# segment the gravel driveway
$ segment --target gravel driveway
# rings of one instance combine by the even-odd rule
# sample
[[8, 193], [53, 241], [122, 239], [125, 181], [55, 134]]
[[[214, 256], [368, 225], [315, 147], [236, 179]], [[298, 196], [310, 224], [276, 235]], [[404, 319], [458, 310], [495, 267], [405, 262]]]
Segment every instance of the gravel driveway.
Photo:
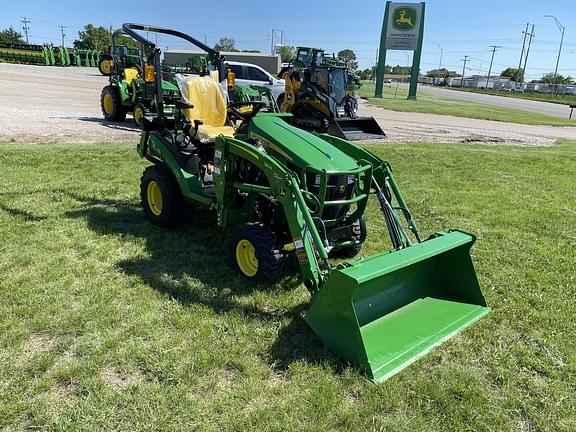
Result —
[[[135, 142], [138, 138], [138, 130], [129, 116], [125, 122], [110, 123], [103, 120], [100, 105], [100, 94], [108, 79], [101, 75], [96, 68], [53, 67], [9, 64], [0, 63], [0, 141], [49, 143], [54, 142], [85, 143], [114, 142], [122, 141]], [[549, 146], [561, 138], [576, 139], [576, 128], [562, 128], [543, 126], [531, 126], [429, 114], [394, 112], [370, 105], [360, 100], [360, 115], [375, 117], [389, 136], [380, 143], [433, 142], [462, 143], [506, 143], [527, 146]]]
[[138, 131], [129, 116], [123, 123], [109, 123], [104, 121], [100, 107], [100, 94], [108, 79], [101, 75], [96, 68], [51, 67], [0, 63], [0, 141], [31, 142], [45, 143], [56, 142], [84, 143], [126, 141], [135, 141], [138, 137]]

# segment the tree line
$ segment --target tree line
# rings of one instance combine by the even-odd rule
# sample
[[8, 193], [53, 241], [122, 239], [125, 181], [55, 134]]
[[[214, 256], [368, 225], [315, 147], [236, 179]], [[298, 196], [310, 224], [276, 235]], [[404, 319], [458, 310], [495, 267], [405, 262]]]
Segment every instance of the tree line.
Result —
[[[111, 43], [113, 29], [87, 24], [78, 33], [78, 37], [72, 42], [75, 49], [106, 50]], [[362, 80], [375, 79], [375, 67], [358, 70], [358, 63], [356, 54], [350, 49], [343, 49], [337, 53], [338, 57], [343, 58], [347, 63], [349, 68], [356, 72]], [[235, 40], [230, 37], [222, 37], [214, 46], [215, 51], [232, 52], [248, 52], [259, 53], [259, 50], [240, 50], [236, 47]], [[551, 73], [546, 73], [539, 79], [530, 82], [536, 83], [563, 84], [571, 84], [575, 81], [572, 77]], [[12, 43], [25, 44], [24, 36], [12, 27], [0, 31], [0, 43]], [[500, 76], [509, 78], [513, 81], [524, 82], [524, 71], [509, 67], [502, 71]], [[397, 65], [393, 66], [386, 65], [384, 73], [391, 75], [408, 75], [412, 72], [410, 67]], [[281, 46], [279, 54], [283, 63], [291, 62], [296, 54], [296, 48], [292, 46]], [[442, 68], [428, 71], [425, 76], [432, 77], [458, 77], [458, 72]], [[120, 35], [117, 39], [117, 44], [135, 47], [139, 46], [132, 38]]]

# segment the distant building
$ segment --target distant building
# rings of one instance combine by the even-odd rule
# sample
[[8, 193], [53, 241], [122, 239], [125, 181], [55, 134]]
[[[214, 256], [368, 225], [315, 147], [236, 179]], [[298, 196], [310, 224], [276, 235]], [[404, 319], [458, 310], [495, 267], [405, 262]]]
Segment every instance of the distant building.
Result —
[[[238, 52], [221, 52], [220, 54], [224, 56], [226, 60], [230, 61], [248, 63], [258, 65], [274, 76], [280, 71], [281, 63], [280, 56], [275, 54]], [[190, 55], [199, 53], [197, 52], [199, 51], [179, 49], [169, 49], [164, 52], [164, 61], [169, 64], [186, 64]]]
[[[488, 76], [476, 75], [468, 77], [464, 77], [464, 79], [461, 77], [451, 77], [448, 82], [448, 85], [452, 87], [477, 88], [500, 89], [508, 86], [511, 82], [509, 78], [502, 77], [498, 76], [490, 76], [488, 79]], [[514, 87], [513, 82], [511, 87]]]

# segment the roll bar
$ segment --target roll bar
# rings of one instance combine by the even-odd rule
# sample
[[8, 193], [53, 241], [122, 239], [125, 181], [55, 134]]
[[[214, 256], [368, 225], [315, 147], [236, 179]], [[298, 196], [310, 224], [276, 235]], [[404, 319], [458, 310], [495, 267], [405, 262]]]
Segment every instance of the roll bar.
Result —
[[122, 31], [140, 43], [152, 53], [155, 76], [155, 100], [158, 116], [163, 117], [162, 79], [161, 63], [160, 58], [160, 49], [152, 42], [136, 31], [142, 31], [165, 34], [183, 39], [208, 53], [209, 61], [215, 65], [219, 72], [219, 80], [221, 81], [225, 75], [223, 57], [220, 53], [194, 38], [184, 33], [174, 30], [155, 26], [131, 23], [124, 23], [122, 26]]

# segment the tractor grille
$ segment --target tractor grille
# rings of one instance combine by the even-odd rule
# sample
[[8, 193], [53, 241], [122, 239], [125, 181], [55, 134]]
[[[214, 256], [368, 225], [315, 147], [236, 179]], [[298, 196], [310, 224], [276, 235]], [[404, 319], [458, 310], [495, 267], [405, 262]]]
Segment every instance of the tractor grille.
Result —
[[[325, 203], [335, 201], [349, 200], [354, 196], [356, 189], [357, 177], [353, 175], [328, 175], [326, 188]], [[322, 220], [331, 220], [343, 218], [349, 210], [350, 205], [325, 205], [321, 215]], [[312, 173], [307, 173], [307, 179], [308, 191], [320, 199], [320, 193], [321, 181], [319, 175]]]

